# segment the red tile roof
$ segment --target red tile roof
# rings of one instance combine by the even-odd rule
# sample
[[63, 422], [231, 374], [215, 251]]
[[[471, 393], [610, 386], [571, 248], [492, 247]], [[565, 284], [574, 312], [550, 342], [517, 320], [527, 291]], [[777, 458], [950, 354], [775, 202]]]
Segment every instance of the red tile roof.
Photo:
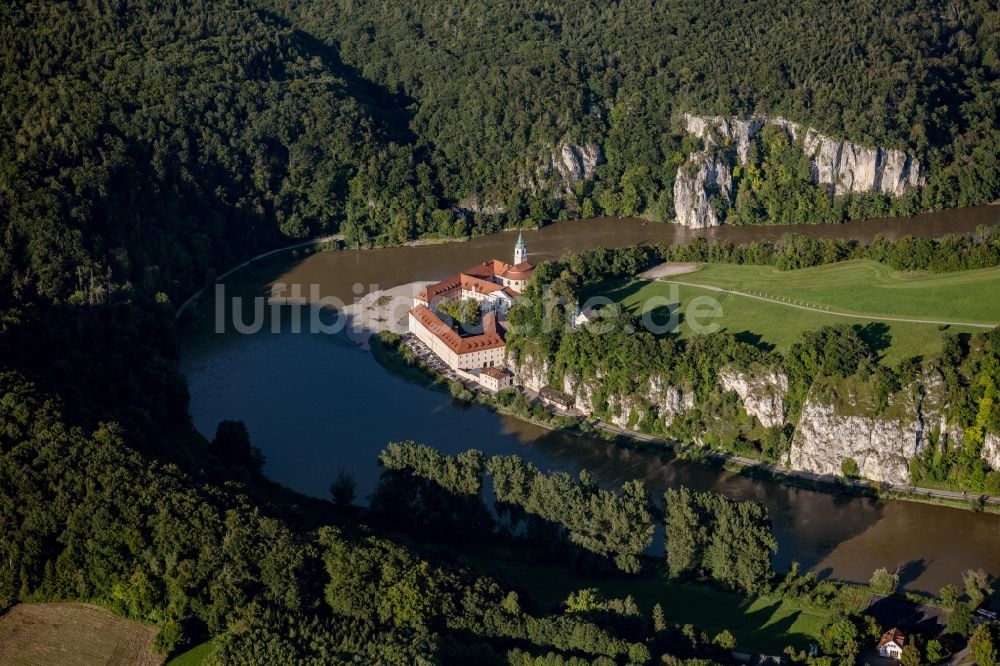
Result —
[[483, 293], [491, 293], [500, 290], [515, 298], [521, 296], [519, 292], [508, 287], [504, 287], [492, 281], [492, 277], [510, 280], [529, 280], [533, 272], [533, 266], [527, 262], [512, 265], [497, 259], [491, 259], [447, 278], [438, 283], [429, 286], [421, 290], [417, 296], [417, 300], [426, 304], [438, 298], [447, 296], [459, 289], [466, 289]]
[[487, 279], [498, 276], [511, 267], [509, 264], [497, 259], [492, 259], [464, 270], [463, 273], [484, 279]]
[[466, 274], [460, 274], [460, 283], [463, 290], [473, 291], [479, 293], [488, 294], [498, 291], [502, 291], [503, 287], [496, 283]]
[[503, 380], [511, 376], [511, 373], [501, 369], [493, 367], [484, 368], [481, 372], [482, 374], [493, 378], [499, 380]]
[[522, 262], [513, 266], [507, 265], [505, 270], [500, 273], [499, 277], [512, 280], [529, 280], [533, 272], [533, 266], [527, 262]]
[[462, 354], [499, 348], [504, 346], [505, 342], [498, 328], [495, 312], [487, 312], [483, 319], [483, 333], [478, 335], [463, 337], [456, 332], [432, 311], [424, 305], [418, 304], [409, 311], [417, 321], [455, 353]]
[[883, 635], [878, 645], [879, 649], [891, 641], [901, 648], [904, 646], [905, 641], [905, 637], [898, 629], [894, 627], [883, 634]]
[[461, 287], [461, 274], [450, 277], [436, 284], [424, 288], [417, 294], [417, 299], [427, 303], [434, 299], [447, 294]]

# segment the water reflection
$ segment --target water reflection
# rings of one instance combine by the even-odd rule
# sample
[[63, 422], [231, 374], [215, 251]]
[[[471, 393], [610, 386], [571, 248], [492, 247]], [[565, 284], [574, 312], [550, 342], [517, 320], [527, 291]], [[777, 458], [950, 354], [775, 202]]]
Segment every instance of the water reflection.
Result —
[[[354, 473], [360, 499], [373, 491], [378, 473], [376, 455], [390, 440], [415, 439], [452, 455], [473, 446], [491, 454], [519, 454], [545, 470], [590, 471], [601, 484], [616, 485], [634, 477], [645, 481], [653, 493], [681, 484], [763, 502], [771, 512], [780, 546], [779, 567], [794, 559], [818, 573], [854, 580], [867, 580], [874, 568], [904, 566], [909, 588], [935, 591], [946, 583], [959, 583], [961, 571], [972, 566], [1000, 575], [1000, 517], [919, 504], [824, 494], [762, 481], [699, 464], [620, 447], [603, 440], [551, 432], [474, 406], [458, 406], [447, 396], [420, 388], [385, 372], [369, 354], [357, 350], [339, 335], [271, 333], [269, 324], [256, 335], [213, 334], [210, 315], [185, 339], [181, 365], [188, 379], [194, 425], [209, 437], [222, 419], [244, 419], [253, 440], [267, 454], [266, 474], [272, 479], [307, 494], [322, 497], [340, 469]], [[415, 280], [436, 279], [489, 256], [506, 256], [517, 236], [500, 234], [460, 244], [322, 253], [300, 261], [284, 259], [256, 268], [227, 285], [229, 295], [266, 295], [273, 281], [321, 284], [323, 294], [351, 300], [357, 283], [387, 287]], [[525, 235], [533, 259], [597, 245], [616, 246], [684, 240], [692, 233], [671, 225], [645, 224], [637, 220], [593, 220], [561, 223]], [[905, 221], [799, 228], [814, 236], [871, 238], [877, 233], [923, 232], [927, 235], [972, 231], [977, 224], [1000, 221], [1000, 207], [984, 207]], [[787, 227], [722, 227], [707, 234], [737, 240], [780, 237]]]

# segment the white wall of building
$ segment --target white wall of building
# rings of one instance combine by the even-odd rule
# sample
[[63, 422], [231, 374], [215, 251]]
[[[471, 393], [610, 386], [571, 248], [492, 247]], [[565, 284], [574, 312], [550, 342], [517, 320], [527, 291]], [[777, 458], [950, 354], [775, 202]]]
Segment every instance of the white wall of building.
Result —
[[502, 367], [504, 352], [504, 347], [498, 347], [491, 349], [477, 350], [462, 354], [458, 354], [439, 338], [430, 331], [412, 314], [408, 315], [409, 330], [434, 353], [452, 369], [470, 369], [488, 367]]

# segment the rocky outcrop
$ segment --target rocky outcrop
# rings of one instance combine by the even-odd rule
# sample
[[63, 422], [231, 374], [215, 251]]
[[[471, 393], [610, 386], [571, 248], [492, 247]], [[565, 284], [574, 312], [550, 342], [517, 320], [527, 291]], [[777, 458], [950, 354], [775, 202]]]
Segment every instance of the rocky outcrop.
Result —
[[[713, 218], [701, 203], [711, 192], [698, 193], [696, 175], [708, 161], [716, 165], [721, 158], [709, 156], [728, 146], [733, 149], [740, 164], [745, 165], [749, 158], [750, 141], [766, 126], [780, 127], [795, 141], [801, 141], [802, 148], [810, 157], [813, 183], [828, 186], [831, 195], [840, 195], [852, 192], [880, 192], [899, 197], [909, 188], [923, 185], [924, 179], [919, 161], [902, 151], [858, 145], [848, 140], [839, 140], [824, 135], [812, 128], [804, 128], [799, 124], [781, 117], [769, 118], [762, 116], [743, 119], [685, 114], [684, 127], [687, 132], [702, 139], [707, 149], [692, 154], [688, 163], [680, 168], [675, 183], [675, 209], [677, 222], [693, 228], [702, 228], [720, 223], [717, 216]], [[706, 177], [703, 183], [710, 188], [717, 185]], [[725, 199], [731, 202], [731, 194], [726, 194]]]
[[775, 427], [784, 424], [786, 414], [785, 399], [788, 389], [788, 379], [786, 375], [772, 369], [760, 374], [742, 373], [727, 369], [719, 373], [719, 382], [724, 390], [733, 391], [739, 396], [747, 413], [757, 418], [764, 427]]
[[513, 375], [513, 383], [533, 391], [537, 391], [548, 384], [548, 373], [550, 366], [546, 359], [538, 359], [527, 353], [519, 354], [512, 352], [508, 347], [506, 359], [506, 365]]
[[649, 378], [647, 396], [651, 403], [657, 407], [660, 416], [665, 419], [665, 424], [669, 426], [676, 417], [694, 408], [694, 393], [686, 388], [667, 384], [663, 378], [658, 376], [654, 376]]
[[1000, 471], [1000, 436], [990, 433], [986, 434], [983, 447], [981, 451], [981, 455], [994, 471]]
[[462, 198], [458, 203], [457, 208], [457, 212], [468, 214], [501, 214], [505, 212], [504, 207], [494, 203], [492, 203], [477, 195]]
[[628, 428], [642, 420], [643, 416], [640, 403], [638, 400], [630, 396], [609, 396], [608, 401], [608, 407], [612, 423], [621, 428]]
[[734, 145], [741, 164], [746, 164], [749, 156], [749, 149], [750, 139], [756, 135], [766, 122], [766, 118], [756, 117], [745, 120], [715, 116], [707, 117], [684, 114], [685, 132], [704, 140], [707, 145], [720, 145], [727, 144]]
[[688, 163], [680, 167], [675, 179], [673, 194], [677, 222], [687, 227], [697, 229], [717, 226], [722, 223], [715, 198], [727, 203], [732, 200], [732, 175], [727, 161], [721, 156], [711, 154], [706, 151], [697, 153], [691, 156]]
[[576, 144], [569, 142], [561, 142], [544, 158], [533, 176], [522, 180], [521, 186], [531, 190], [535, 190], [552, 186], [567, 193], [572, 191], [576, 182], [590, 179], [594, 174], [596, 167], [604, 161], [602, 150], [597, 143]]
[[600, 147], [596, 144], [577, 145], [565, 143], [558, 147], [559, 160], [555, 159], [555, 153], [553, 157], [556, 169], [564, 180], [571, 182], [586, 180], [592, 177], [597, 166], [604, 160]]
[[[860, 146], [849, 141], [839, 141], [822, 135], [810, 128], [803, 137], [803, 147], [812, 160], [812, 176], [815, 183], [828, 186], [832, 194], [841, 195], [850, 192], [880, 192], [894, 196], [901, 196], [908, 188], [923, 184], [919, 162], [901, 151]], [[798, 129], [792, 129], [792, 137], [797, 139]], [[792, 123], [787, 123], [791, 128], [796, 126]]]
[[563, 379], [563, 391], [569, 395], [574, 396], [574, 408], [586, 414], [592, 414], [595, 408], [594, 401], [597, 387], [594, 382], [583, 381], [576, 375], [572, 373], [566, 373]]
[[809, 399], [804, 406], [795, 432], [789, 457], [789, 464], [794, 469], [829, 475], [841, 475], [843, 461], [849, 457], [857, 463], [861, 476], [869, 480], [906, 486], [910, 481], [909, 460], [919, 453], [925, 443], [925, 434], [922, 420], [918, 418], [906, 424], [895, 421], [859, 416], [838, 415], [833, 406]]

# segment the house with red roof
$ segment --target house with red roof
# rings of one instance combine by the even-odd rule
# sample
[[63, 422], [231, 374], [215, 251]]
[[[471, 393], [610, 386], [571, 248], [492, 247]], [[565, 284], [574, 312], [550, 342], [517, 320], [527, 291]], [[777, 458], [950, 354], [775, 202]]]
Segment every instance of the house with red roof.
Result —
[[906, 638], [897, 628], [893, 628], [885, 632], [879, 642], [878, 646], [879, 656], [886, 658], [901, 659]]

